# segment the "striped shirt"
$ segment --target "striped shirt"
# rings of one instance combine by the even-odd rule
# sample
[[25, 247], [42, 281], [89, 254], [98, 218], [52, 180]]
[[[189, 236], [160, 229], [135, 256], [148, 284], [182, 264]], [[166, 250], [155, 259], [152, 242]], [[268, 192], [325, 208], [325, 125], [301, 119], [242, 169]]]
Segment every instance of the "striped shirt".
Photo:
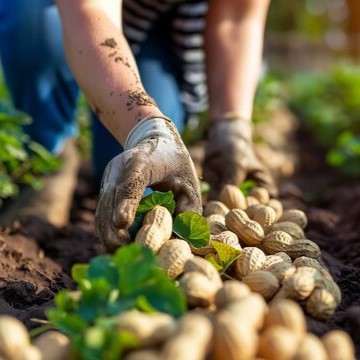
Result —
[[205, 111], [208, 102], [204, 61], [203, 38], [203, 33], [205, 22], [205, 15], [207, 11], [207, 1], [199, 0], [123, 0], [123, 14], [124, 32], [135, 55], [141, 49], [141, 45], [146, 39], [148, 33], [156, 22], [161, 17], [167, 19], [168, 29], [164, 29], [164, 33], [169, 34], [170, 44], [169, 49], [172, 53], [174, 60], [174, 69], [176, 78], [178, 79], [181, 91], [181, 98], [189, 115]]

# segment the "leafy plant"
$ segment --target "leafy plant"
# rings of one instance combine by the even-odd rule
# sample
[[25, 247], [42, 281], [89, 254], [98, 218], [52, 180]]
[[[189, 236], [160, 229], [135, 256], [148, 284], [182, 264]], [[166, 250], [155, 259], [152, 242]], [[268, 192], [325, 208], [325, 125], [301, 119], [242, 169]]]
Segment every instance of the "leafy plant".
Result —
[[297, 75], [289, 82], [288, 103], [290, 107], [303, 121], [306, 128], [310, 130], [319, 144], [327, 151], [326, 160], [330, 165], [338, 168], [343, 175], [355, 177], [360, 176], [360, 153], [359, 149], [360, 135], [360, 93], [358, 89], [360, 81], [360, 67], [348, 65], [342, 65], [325, 72]]
[[83, 359], [118, 359], [123, 350], [137, 346], [137, 342], [131, 335], [116, 328], [117, 318], [124, 310], [137, 309], [146, 312], [158, 311], [167, 313], [175, 317], [181, 316], [186, 310], [186, 302], [183, 294], [173, 281], [168, 278], [164, 270], [157, 265], [155, 255], [149, 250], [137, 244], [131, 244], [118, 249], [114, 255], [104, 255], [93, 258], [89, 264], [77, 264], [72, 267], [72, 277], [77, 284], [79, 291], [75, 293], [66, 289], [59, 292], [55, 299], [56, 307], [47, 311], [47, 315], [52, 324], [71, 338], [74, 352], [77, 357]]
[[178, 214], [174, 221], [173, 228], [173, 232], [181, 238], [189, 242], [193, 247], [198, 248], [205, 246], [209, 243], [210, 237], [210, 227], [206, 219], [202, 216], [194, 212], [188, 211]]
[[29, 185], [35, 188], [39, 188], [43, 185], [40, 176], [55, 170], [60, 166], [61, 162], [47, 151], [44, 147], [30, 139], [24, 132], [23, 127], [31, 122], [31, 118], [27, 114], [14, 110], [8, 104], [0, 102], [0, 207], [3, 199], [13, 197], [17, 195], [21, 185]]

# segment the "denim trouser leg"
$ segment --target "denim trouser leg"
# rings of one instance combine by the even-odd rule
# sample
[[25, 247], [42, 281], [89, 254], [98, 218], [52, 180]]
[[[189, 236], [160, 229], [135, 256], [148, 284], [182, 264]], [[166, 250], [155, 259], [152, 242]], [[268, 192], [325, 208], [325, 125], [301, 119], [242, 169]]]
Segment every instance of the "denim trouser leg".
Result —
[[25, 127], [26, 132], [36, 141], [40, 143], [53, 153], [59, 152], [64, 142], [68, 137], [76, 135], [77, 131], [74, 121], [75, 108], [79, 90], [66, 63], [62, 43], [61, 23], [57, 9], [52, 0], [38, 0], [34, 1], [24, 0], [0, 0], [0, 47], [1, 61], [6, 82], [16, 108], [26, 112], [33, 117], [33, 122]]

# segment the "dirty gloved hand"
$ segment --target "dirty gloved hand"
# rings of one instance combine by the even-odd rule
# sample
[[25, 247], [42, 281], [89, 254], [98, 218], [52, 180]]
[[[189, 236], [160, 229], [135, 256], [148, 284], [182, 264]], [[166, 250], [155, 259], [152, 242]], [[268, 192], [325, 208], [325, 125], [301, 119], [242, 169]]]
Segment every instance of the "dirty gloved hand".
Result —
[[198, 179], [190, 156], [176, 128], [169, 119], [156, 117], [148, 117], [138, 123], [129, 134], [124, 146], [125, 151], [111, 160], [108, 164], [103, 175], [100, 196], [95, 216], [96, 234], [104, 243], [108, 251], [113, 251], [125, 242], [123, 229], [127, 229], [133, 222], [138, 205], [146, 188], [150, 186], [153, 190], [164, 191], [173, 191], [176, 204], [175, 213], [186, 211], [202, 212], [201, 197]]
[[233, 114], [229, 114], [218, 120], [214, 121], [209, 124], [208, 131], [207, 143], [205, 151], [205, 156], [203, 164], [203, 179], [209, 183], [211, 190], [209, 196], [210, 199], [216, 199], [224, 185], [229, 184], [240, 185], [246, 180], [253, 180], [260, 186], [267, 188], [272, 196], [277, 196], [277, 189], [273, 179], [270, 173], [258, 159], [254, 152], [252, 140], [252, 126], [251, 122]]

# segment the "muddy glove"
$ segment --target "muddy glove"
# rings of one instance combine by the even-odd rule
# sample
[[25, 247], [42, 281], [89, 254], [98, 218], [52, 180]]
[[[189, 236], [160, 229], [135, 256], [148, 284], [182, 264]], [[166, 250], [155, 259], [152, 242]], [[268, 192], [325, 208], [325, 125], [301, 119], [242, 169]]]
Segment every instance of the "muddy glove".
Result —
[[252, 124], [247, 120], [241, 118], [235, 115], [230, 114], [220, 119], [210, 123], [208, 129], [207, 143], [205, 151], [205, 156], [203, 164], [203, 174], [204, 180], [208, 182], [211, 188], [209, 199], [216, 199], [223, 186], [227, 184], [241, 185], [246, 180], [252, 180], [256, 182], [258, 186], [262, 186], [267, 188], [272, 196], [276, 196], [277, 190], [274, 182], [269, 172], [260, 162], [254, 152], [252, 140]]
[[202, 213], [200, 188], [192, 160], [175, 127], [169, 119], [149, 117], [138, 123], [129, 134], [124, 146], [125, 151], [111, 160], [107, 166], [103, 175], [99, 202], [96, 210], [95, 223], [97, 236], [103, 241], [108, 251], [113, 251], [125, 242], [123, 229], [127, 229], [133, 222], [138, 205], [143, 195], [145, 188], [150, 187], [154, 190], [163, 191], [173, 191], [176, 204], [175, 212], [192, 211]]

